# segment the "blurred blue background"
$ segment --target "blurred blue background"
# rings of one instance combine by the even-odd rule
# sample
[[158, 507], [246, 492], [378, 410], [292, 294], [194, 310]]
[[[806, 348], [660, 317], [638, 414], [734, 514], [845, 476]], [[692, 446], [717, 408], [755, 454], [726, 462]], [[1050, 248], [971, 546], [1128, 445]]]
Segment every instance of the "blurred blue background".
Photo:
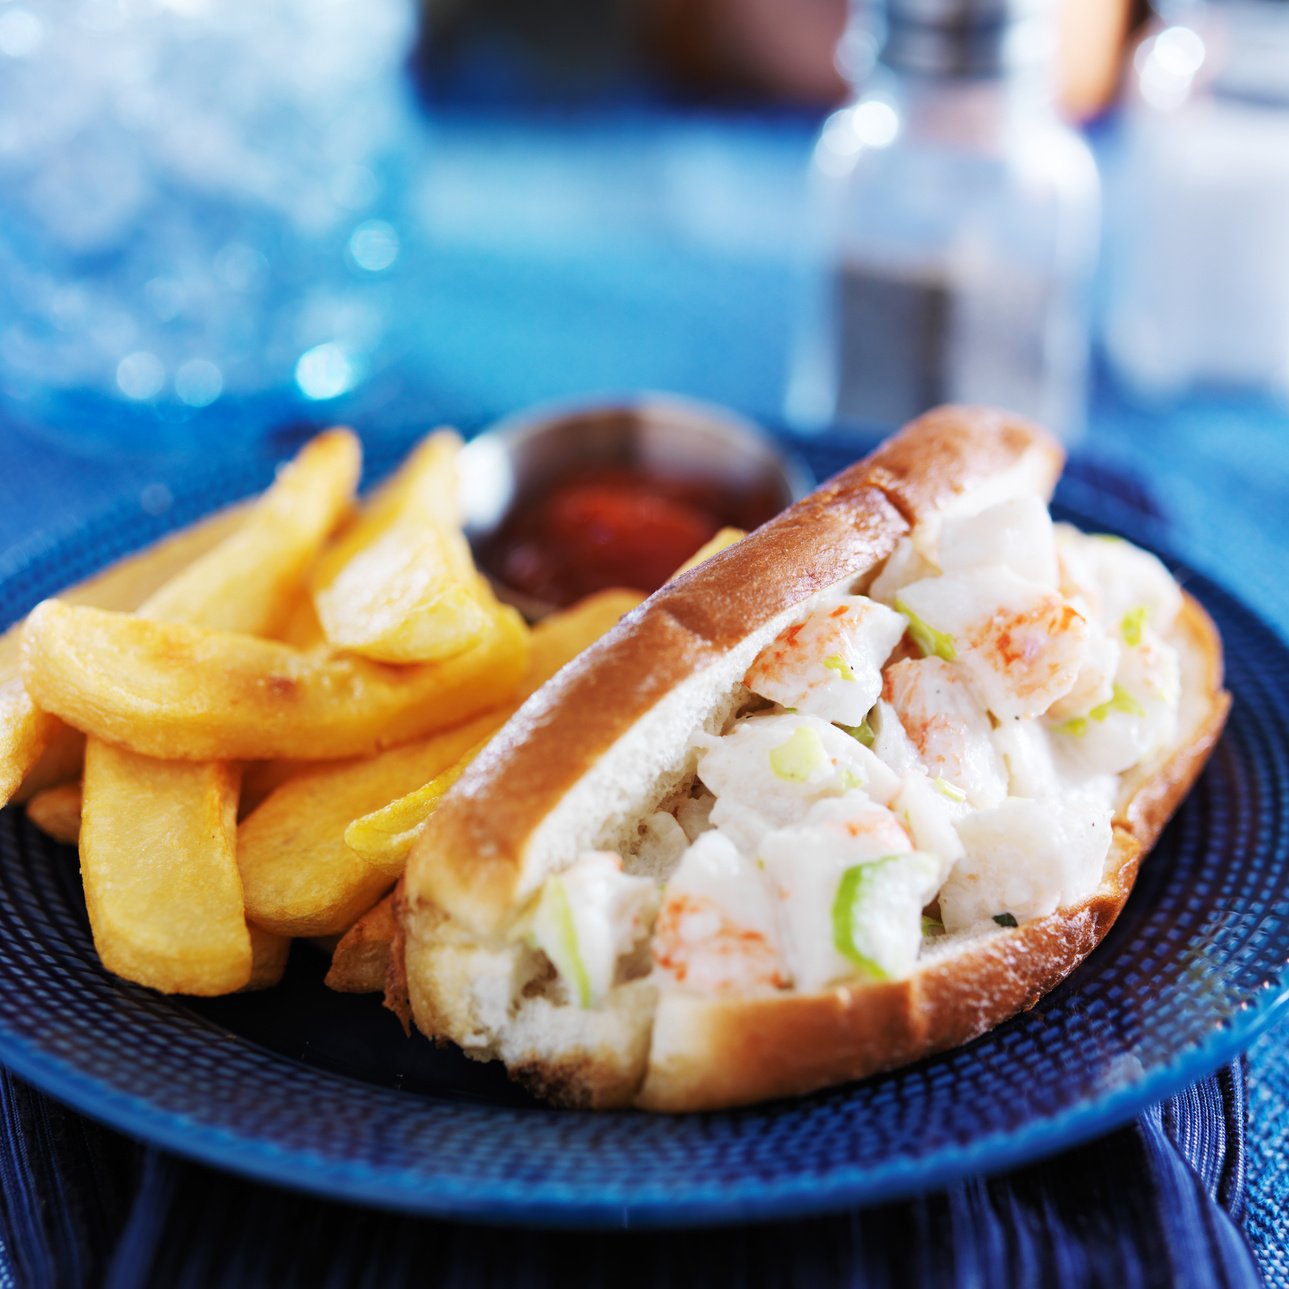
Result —
[[[711, 399], [781, 427], [789, 356], [809, 238], [807, 168], [822, 121], [847, 91], [831, 52], [847, 16], [844, 0], [810, 0], [790, 10], [756, 0], [550, 5], [538, 18], [514, 0], [444, 0], [420, 10], [408, 0], [221, 6], [206, 0], [9, 0], [0, 4], [0, 316], [0, 541], [19, 542], [33, 527], [135, 491], [147, 507], [165, 506], [166, 479], [208, 457], [293, 441], [304, 426], [341, 421], [388, 432], [449, 420], [469, 429], [531, 403], [653, 387]], [[1146, 403], [1095, 363], [1086, 451], [1148, 480], [1204, 545], [1250, 549], [1276, 536], [1289, 473], [1283, 405], [1258, 389], [1192, 393]], [[1122, 147], [1124, 113], [1112, 110], [1123, 69], [1134, 73], [1127, 0], [1068, 4], [1059, 84], [1070, 117], [1083, 117], [1103, 165]], [[1253, 560], [1234, 575], [1260, 601], [1275, 602], [1280, 568]], [[1122, 205], [1106, 203], [1109, 248]]]

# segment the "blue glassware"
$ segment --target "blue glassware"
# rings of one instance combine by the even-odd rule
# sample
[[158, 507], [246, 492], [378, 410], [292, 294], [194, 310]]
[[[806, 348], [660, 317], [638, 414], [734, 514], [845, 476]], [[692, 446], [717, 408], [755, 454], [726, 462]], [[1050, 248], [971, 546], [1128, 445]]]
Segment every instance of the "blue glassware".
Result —
[[224, 5], [208, 0], [126, 5], [110, 0], [20, 0], [0, 13], [0, 403], [11, 416], [56, 427], [76, 439], [156, 448], [189, 442], [214, 428], [243, 434], [329, 406], [378, 375], [389, 354], [387, 284], [404, 269], [391, 201], [393, 139], [409, 134], [416, 111], [404, 68], [415, 37], [416, 8], [405, 0], [319, 5], [302, 0], [266, 5]]

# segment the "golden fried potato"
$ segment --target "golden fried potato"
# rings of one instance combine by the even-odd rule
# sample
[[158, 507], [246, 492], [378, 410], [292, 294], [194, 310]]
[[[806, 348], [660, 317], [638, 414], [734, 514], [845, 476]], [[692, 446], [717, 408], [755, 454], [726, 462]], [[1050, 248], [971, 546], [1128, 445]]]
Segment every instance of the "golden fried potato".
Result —
[[221, 510], [165, 537], [136, 553], [125, 557], [62, 593], [60, 597], [71, 603], [118, 611], [133, 611], [196, 561], [230, 537], [245, 521], [253, 502], [241, 502]]
[[470, 764], [488, 743], [503, 722], [499, 720], [497, 725], [445, 770], [427, 783], [379, 809], [353, 820], [344, 831], [346, 845], [379, 872], [400, 875], [416, 836], [445, 794], [460, 778]]
[[198, 764], [158, 761], [91, 739], [86, 748], [84, 786], [85, 806], [80, 838], [82, 876], [95, 946], [106, 968], [115, 974], [166, 993], [217, 995], [241, 989], [251, 980], [253, 958], [235, 853], [237, 769], [224, 763]]
[[[104, 964], [124, 977], [171, 992], [217, 993], [275, 982], [285, 965], [287, 944], [275, 936], [247, 931], [232, 841], [237, 805], [237, 771], [219, 764], [170, 766], [89, 739], [84, 756], [96, 769], [84, 781], [84, 815], [96, 824], [84, 830], [81, 859], [92, 929]], [[352, 500], [362, 458], [356, 437], [343, 430], [324, 433], [308, 444], [255, 505], [201, 531], [217, 534], [216, 543], [193, 542], [191, 532], [123, 567], [110, 589], [132, 608], [146, 586], [140, 613], [154, 619], [183, 619], [202, 627], [255, 632], [269, 629], [280, 618], [291, 589], [301, 584], [305, 569]], [[39, 793], [27, 807], [33, 820], [74, 840], [80, 829], [82, 790], [68, 786]], [[182, 900], [174, 875], [176, 862], [194, 892], [182, 954], [160, 934]], [[188, 833], [176, 833], [175, 820], [192, 820]], [[183, 564], [167, 557], [182, 550]], [[141, 820], [127, 829], [132, 814]]]
[[335, 646], [380, 661], [399, 663], [438, 661], [476, 645], [495, 624], [460, 527], [456, 467], [460, 438], [450, 431], [440, 431], [423, 441], [367, 513], [322, 556], [311, 580], [316, 611], [327, 639]]
[[27, 693], [21, 675], [11, 675], [0, 682], [0, 805], [7, 803], [17, 792], [30, 770], [36, 766], [60, 724], [56, 718], [38, 708]]
[[[245, 505], [218, 513], [114, 565], [62, 593], [66, 602], [118, 610], [133, 610], [177, 572], [228, 536], [245, 517]], [[0, 635], [0, 806], [13, 798], [38, 763], [62, 723], [39, 710], [27, 694], [21, 678], [21, 642], [23, 623], [19, 622]], [[74, 768], [66, 772], [63, 762], [38, 782], [25, 787], [25, 796], [80, 771], [80, 749], [77, 745]]]
[[[82, 845], [82, 870], [92, 928], [105, 965], [136, 982], [180, 992], [216, 993], [269, 986], [281, 977], [289, 945], [268, 933], [247, 931], [233, 846], [237, 804], [237, 772], [221, 764], [172, 766], [103, 746], [90, 737], [85, 755], [98, 767], [95, 776], [85, 776], [85, 814], [101, 823], [96, 831], [86, 830]], [[159, 587], [139, 608], [142, 616], [215, 630], [264, 632], [282, 620], [291, 592], [301, 585], [306, 568], [352, 502], [361, 466], [361, 449], [353, 433], [334, 429], [311, 440], [227, 536]], [[219, 793], [218, 815], [231, 821], [223, 830], [192, 833], [186, 840], [184, 864], [218, 884], [203, 893], [215, 914], [209, 924], [190, 928], [187, 959], [205, 962], [196, 978], [183, 959], [138, 965], [137, 955], [113, 942], [112, 899], [121, 897], [120, 858], [106, 856], [102, 848], [118, 841], [119, 820], [141, 807], [150, 818], [165, 820], [212, 811], [212, 794]], [[133, 835], [136, 850], [128, 857], [136, 898], [147, 894], [148, 874], [162, 874], [152, 898], [163, 898], [176, 839], [163, 829]], [[91, 899], [90, 886], [98, 881], [98, 898]], [[107, 953], [100, 942], [114, 944]], [[232, 931], [239, 920], [244, 932]]]
[[56, 841], [66, 845], [76, 845], [79, 838], [82, 813], [82, 790], [80, 781], [52, 785], [33, 795], [26, 804], [26, 816], [36, 827]]
[[389, 750], [374, 757], [331, 763], [308, 769], [281, 785], [244, 819], [239, 829], [238, 852], [248, 919], [279, 934], [313, 936], [342, 933], [380, 898], [396, 878], [360, 858], [344, 843], [344, 830], [349, 821], [424, 783], [449, 766], [496, 725], [497, 717], [489, 713], [451, 730]]
[[275, 482], [251, 507], [244, 520], [216, 547], [172, 577], [141, 606], [140, 615], [160, 621], [180, 622], [213, 630], [264, 635], [284, 620], [292, 595], [325, 540], [352, 503], [361, 467], [361, 447], [355, 435], [347, 429], [333, 429], [314, 437], [280, 472]]
[[24, 683], [38, 705], [91, 734], [149, 756], [190, 760], [299, 758], [328, 759], [372, 753], [446, 727], [506, 700], [519, 683], [528, 657], [527, 628], [515, 610], [494, 604], [496, 628], [476, 647], [441, 663], [394, 667], [359, 658], [303, 653], [277, 642], [44, 601], [28, 617], [24, 640]]
[[543, 619], [531, 629], [529, 665], [520, 687], [522, 695], [527, 697], [614, 626], [628, 613], [642, 603], [645, 597], [638, 590], [610, 589], [595, 593]]
[[250, 919], [283, 934], [320, 935], [343, 932], [377, 900], [401, 872], [405, 854], [384, 856], [374, 862], [357, 854], [344, 842], [347, 825], [432, 781], [503, 724], [519, 702], [642, 600], [640, 594], [608, 590], [540, 623], [532, 632], [529, 664], [514, 701], [455, 728], [366, 759], [321, 766], [306, 771], [278, 787], [242, 823], [239, 834], [239, 856]]
[[250, 978], [240, 992], [253, 992], [272, 987], [280, 981], [285, 971], [291, 946], [290, 938], [271, 933], [253, 924], [248, 924], [252, 953], [252, 966]]
[[40, 757], [25, 775], [19, 788], [10, 799], [14, 804], [24, 804], [48, 788], [79, 780], [83, 764], [85, 735], [51, 716], [55, 726]]
[[[211, 628], [252, 632], [267, 630], [282, 611], [285, 589], [302, 578], [306, 566], [351, 503], [361, 462], [358, 441], [348, 430], [332, 430], [312, 440], [258, 501], [224, 510], [112, 566], [59, 596], [68, 603], [120, 611], [139, 610], [151, 618], [188, 621]], [[0, 637], [0, 806], [13, 797], [61, 724], [35, 706], [21, 680], [21, 627], [19, 623]], [[27, 796], [54, 781], [46, 777], [42, 784], [27, 786]]]
[[263, 760], [245, 762], [242, 768], [242, 784], [239, 805], [239, 818], [245, 818], [276, 790], [291, 779], [315, 766], [316, 762], [301, 760]]
[[330, 968], [324, 980], [325, 985], [336, 992], [355, 993], [383, 993], [390, 953], [396, 930], [393, 893], [385, 897], [354, 923], [340, 939], [333, 952]]
[[326, 638], [316, 612], [311, 594], [307, 585], [303, 584], [292, 593], [279, 625], [270, 633], [272, 637], [298, 650], [307, 651], [321, 648], [326, 645]]

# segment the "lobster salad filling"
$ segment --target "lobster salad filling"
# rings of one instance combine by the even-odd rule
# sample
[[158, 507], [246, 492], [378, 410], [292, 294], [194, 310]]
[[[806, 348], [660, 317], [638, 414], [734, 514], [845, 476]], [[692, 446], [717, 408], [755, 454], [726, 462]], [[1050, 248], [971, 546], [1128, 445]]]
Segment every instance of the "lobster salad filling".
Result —
[[1021, 496], [970, 514], [944, 514], [914, 529], [867, 582], [817, 595], [752, 661], [742, 682], [747, 692], [721, 730], [699, 732], [688, 753], [694, 772], [643, 824], [629, 848], [585, 853], [542, 887], [528, 933], [576, 1003], [594, 1007], [619, 980], [648, 972], [659, 986], [713, 994], [792, 989], [809, 992], [834, 984], [904, 977], [939, 947], [1042, 917], [1091, 896], [1103, 878], [1123, 775], [1165, 750], [1177, 736], [1180, 697], [1179, 656], [1167, 638], [1182, 604], [1178, 585], [1159, 560], [1123, 541], [1053, 523], [1041, 498]]

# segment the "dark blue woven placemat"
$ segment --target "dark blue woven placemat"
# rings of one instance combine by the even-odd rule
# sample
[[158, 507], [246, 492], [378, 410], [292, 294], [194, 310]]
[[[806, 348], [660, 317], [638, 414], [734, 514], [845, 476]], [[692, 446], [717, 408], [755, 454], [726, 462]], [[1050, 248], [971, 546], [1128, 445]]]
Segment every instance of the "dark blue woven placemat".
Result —
[[0, 1077], [0, 1285], [208, 1286], [221, 1289], [363, 1285], [518, 1286], [561, 1289], [570, 1284], [633, 1286], [785, 1285], [942, 1286], [1104, 1286], [1108, 1289], [1246, 1289], [1261, 1282], [1239, 1227], [1244, 1103], [1242, 1073], [1234, 1066], [1145, 1115], [1134, 1125], [1060, 1156], [997, 1178], [969, 1181], [921, 1200], [809, 1221], [674, 1233], [552, 1233], [498, 1230], [377, 1213], [275, 1191], [146, 1149], [78, 1117], [7, 1075]]

